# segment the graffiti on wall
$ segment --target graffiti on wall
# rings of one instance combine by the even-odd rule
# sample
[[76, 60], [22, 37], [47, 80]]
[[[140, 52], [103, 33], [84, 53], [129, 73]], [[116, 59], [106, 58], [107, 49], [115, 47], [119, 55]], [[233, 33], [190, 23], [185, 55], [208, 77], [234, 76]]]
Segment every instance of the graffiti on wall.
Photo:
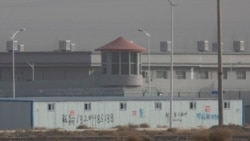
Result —
[[202, 112], [196, 113], [196, 118], [200, 120], [218, 120], [218, 114], [211, 114], [212, 110], [211, 106], [207, 105], [203, 107], [204, 111], [205, 112]]
[[113, 113], [111, 113], [109, 114], [80, 114], [76, 115], [68, 114], [63, 114], [62, 117], [62, 121], [63, 125], [67, 125], [72, 126], [81, 124], [79, 125], [82, 125], [90, 122], [94, 122], [95, 124], [108, 123], [113, 123], [114, 121], [114, 117]]
[[[187, 116], [188, 113], [186, 112], [173, 112], [172, 115], [173, 113], [172, 118], [172, 122], [182, 122], [183, 118]], [[167, 117], [169, 121], [170, 119], [170, 113], [167, 112], [166, 115], [166, 119]]]
[[200, 120], [218, 120], [218, 114], [217, 114], [203, 113], [201, 112], [196, 114], [196, 118]]
[[[136, 110], [132, 110], [131, 113], [131, 114], [133, 117], [137, 117], [137, 114], [140, 118], [144, 118], [144, 113], [143, 108], [142, 110], [140, 107], [139, 112]], [[139, 116], [138, 114], [139, 113]]]

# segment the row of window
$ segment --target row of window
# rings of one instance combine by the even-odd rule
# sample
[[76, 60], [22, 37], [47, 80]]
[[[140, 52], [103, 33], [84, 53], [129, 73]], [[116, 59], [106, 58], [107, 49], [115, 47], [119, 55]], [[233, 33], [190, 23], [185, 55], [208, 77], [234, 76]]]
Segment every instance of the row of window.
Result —
[[[137, 53], [133, 52], [112, 52], [111, 57], [112, 55], [111, 60], [112, 69], [111, 72], [113, 74], [137, 74], [137, 57], [138, 57]], [[103, 52], [102, 55], [102, 64], [103, 74], [106, 74], [107, 72], [107, 56], [106, 52]]]
[[[49, 103], [48, 105], [48, 109], [46, 109], [50, 112], [54, 112], [55, 110], [55, 103]], [[89, 101], [88, 103], [84, 103], [84, 111], [91, 111], [91, 104]], [[120, 105], [120, 110], [126, 110], [127, 108], [127, 103], [125, 102], [121, 102]]]
[[[197, 105], [195, 101], [194, 103], [193, 101], [189, 103], [189, 109], [194, 110], [196, 110], [197, 109]], [[162, 103], [160, 102], [156, 102], [155, 105], [155, 109], [160, 110], [162, 109]], [[225, 109], [229, 110], [230, 108], [230, 102], [224, 102], [224, 109]]]
[[[197, 71], [195, 74], [196, 77], [194, 78], [199, 79], [209, 79], [209, 71]], [[168, 75], [167, 71], [159, 70], [160, 71], [156, 71], [156, 78], [163, 79], [168, 79]], [[174, 77], [176, 78], [174, 79], [187, 79], [186, 72], [184, 71], [175, 71]], [[246, 80], [246, 71], [241, 70], [243, 71], [236, 71], [236, 79], [241, 80]], [[223, 72], [223, 77], [224, 79], [228, 79], [228, 72], [226, 71]], [[142, 73], [143, 77], [147, 77], [148, 75], [147, 71], [145, 71]]]
[[[195, 101], [191, 101], [189, 104], [189, 109], [194, 110], [198, 109], [197, 108], [197, 105]], [[127, 102], [120, 102], [120, 107], [119, 107], [121, 111], [126, 111], [127, 109]], [[49, 103], [48, 106], [48, 111], [50, 112], [54, 112], [55, 110], [55, 104], [53, 103]], [[91, 111], [91, 104], [89, 101], [88, 103], [84, 103], [84, 111]], [[161, 110], [162, 108], [162, 102], [155, 102], [155, 109], [157, 110]], [[228, 109], [229, 111], [230, 107], [230, 102], [224, 102], [224, 109]]]
[[[196, 110], [197, 106], [196, 102], [190, 102], [189, 108], [193, 110]], [[230, 102], [226, 101], [228, 102], [224, 102], [224, 109], [229, 110], [230, 108]]]

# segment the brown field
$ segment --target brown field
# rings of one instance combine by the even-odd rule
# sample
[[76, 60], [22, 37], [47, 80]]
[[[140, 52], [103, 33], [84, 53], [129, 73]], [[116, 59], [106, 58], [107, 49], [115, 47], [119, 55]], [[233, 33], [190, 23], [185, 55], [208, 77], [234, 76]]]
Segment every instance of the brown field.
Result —
[[33, 140], [56, 141], [78, 141], [82, 140], [91, 141], [104, 141], [102, 140], [108, 141], [112, 140], [113, 141], [159, 141], [172, 140], [177, 141], [181, 140], [198, 141], [228, 141], [232, 140], [243, 141], [250, 141], [250, 132], [249, 128], [233, 125], [229, 125], [220, 127], [216, 126], [208, 129], [199, 128], [195, 129], [190, 129], [160, 128], [154, 129], [150, 128], [147, 124], [140, 125], [141, 128], [137, 128], [140, 126], [134, 125], [122, 126], [118, 126], [108, 130], [103, 130], [91, 129], [86, 126], [82, 125], [75, 131], [66, 131], [62, 129], [55, 129], [51, 130], [41, 129], [35, 129], [8, 131], [0, 131], [0, 140], [3, 141], [18, 140], [22, 141], [27, 140]]

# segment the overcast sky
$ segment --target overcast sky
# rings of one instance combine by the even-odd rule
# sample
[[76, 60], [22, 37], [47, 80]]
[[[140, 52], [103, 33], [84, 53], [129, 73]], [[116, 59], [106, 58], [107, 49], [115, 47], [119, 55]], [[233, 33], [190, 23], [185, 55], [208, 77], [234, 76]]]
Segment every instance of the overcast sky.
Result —
[[[66, 39], [70, 40], [76, 44], [76, 50], [81, 51], [92, 51], [96, 48], [109, 42], [121, 36], [138, 44], [147, 48], [147, 37], [136, 29], [140, 27], [147, 31], [152, 35], [151, 39], [151, 43], [152, 50], [159, 51], [160, 41], [166, 40], [170, 40], [171, 34], [171, 18], [170, 16], [171, 8], [167, 0], [0, 0], [0, 51], [5, 51], [6, 47], [6, 42], [15, 31], [23, 27], [27, 28], [27, 31], [17, 34], [16, 39], [24, 44], [25, 51], [50, 51], [58, 49], [58, 41]], [[174, 9], [174, 31], [175, 49], [185, 51], [196, 50], [196, 45], [198, 40], [207, 40], [211, 43], [216, 41], [216, 0], [174, 0], [178, 4]], [[232, 44], [233, 40], [245, 40], [247, 49], [250, 41], [250, 0], [222, 0], [222, 14], [223, 40], [224, 44], [228, 50], [232, 49]]]

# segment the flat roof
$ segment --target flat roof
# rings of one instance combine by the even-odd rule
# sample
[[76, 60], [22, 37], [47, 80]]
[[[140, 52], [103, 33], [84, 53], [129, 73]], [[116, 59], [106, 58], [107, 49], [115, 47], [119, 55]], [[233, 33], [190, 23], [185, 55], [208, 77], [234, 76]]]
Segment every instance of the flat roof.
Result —
[[[8, 98], [0, 98], [0, 101], [8, 101], [31, 102], [63, 102], [82, 101], [149, 101], [153, 100], [157, 101], [170, 100], [170, 96], [128, 96], [122, 97], [124, 96], [118, 97], [120, 96], [114, 97], [107, 96], [105, 97], [73, 97], [68, 96], [70, 97], [26, 97]], [[186, 97], [174, 97], [173, 101], [174, 100], [179, 100], [177, 101], [184, 100], [217, 100], [217, 98], [204, 98]], [[230, 100], [232, 100], [231, 98]]]

